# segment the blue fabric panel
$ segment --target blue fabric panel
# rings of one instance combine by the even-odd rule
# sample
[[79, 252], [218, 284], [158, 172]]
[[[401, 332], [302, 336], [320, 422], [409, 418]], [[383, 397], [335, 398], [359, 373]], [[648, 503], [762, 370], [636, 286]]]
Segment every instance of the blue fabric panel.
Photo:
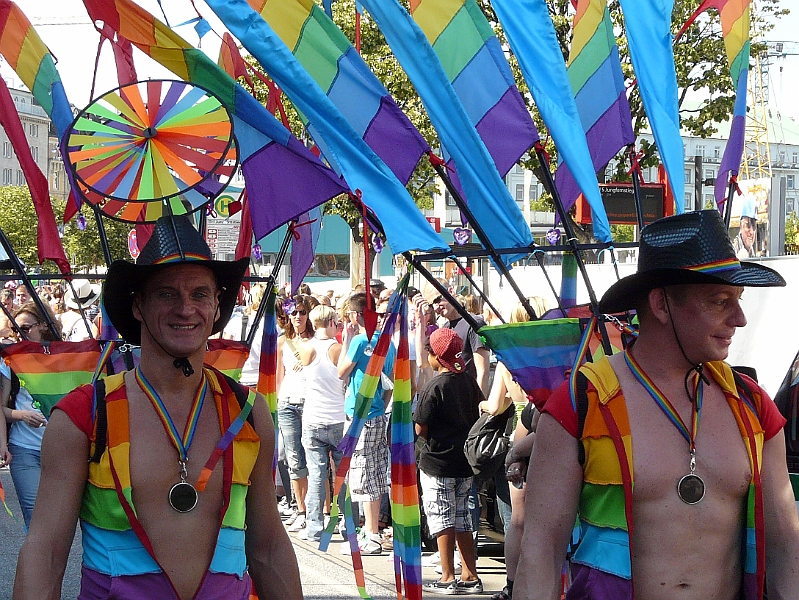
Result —
[[608, 110], [618, 98], [619, 92], [613, 82], [614, 64], [618, 65], [619, 57], [611, 54], [589, 78], [576, 96], [576, 103], [584, 131], [588, 131], [593, 124]]
[[482, 118], [500, 99], [507, 90], [507, 84], [495, 64], [487, 45], [484, 45], [464, 68], [452, 84], [471, 120], [472, 124], [477, 125]]
[[83, 555], [83, 564], [87, 567], [101, 573], [115, 577], [125, 575], [139, 575], [149, 573], [160, 573], [161, 569], [142, 545], [133, 530], [121, 531], [113, 531], [100, 528], [81, 520]]
[[582, 539], [572, 561], [627, 579], [631, 579], [631, 567], [628, 535], [626, 531], [622, 530], [599, 527], [581, 522]]
[[358, 75], [358, 71], [353, 63], [349, 58], [351, 54], [357, 54], [354, 48], [350, 47], [341, 58], [338, 64], [339, 71], [327, 95], [335, 105], [340, 108], [344, 117], [362, 138], [368, 126], [374, 118], [380, 106], [381, 90], [372, 88], [366, 86], [369, 82]]
[[247, 568], [247, 562], [244, 545], [245, 537], [245, 531], [226, 527], [220, 530], [215, 551], [209, 570], [214, 573], [219, 573], [234, 574], [241, 578]]

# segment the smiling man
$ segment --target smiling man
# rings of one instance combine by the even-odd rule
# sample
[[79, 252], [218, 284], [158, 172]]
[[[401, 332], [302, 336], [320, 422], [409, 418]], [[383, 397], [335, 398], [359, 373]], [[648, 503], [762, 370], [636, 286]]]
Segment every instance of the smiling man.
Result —
[[561, 598], [561, 569], [575, 522], [579, 518], [580, 541], [571, 557], [572, 584], [566, 599], [625, 600], [635, 597], [648, 599], [721, 600], [761, 599], [767, 577], [769, 598], [795, 598], [799, 585], [799, 521], [786, 468], [783, 418], [770, 398], [753, 380], [732, 371], [724, 361], [736, 329], [747, 324], [739, 302], [745, 286], [785, 286], [783, 278], [770, 268], [737, 260], [718, 211], [697, 211], [656, 221], [642, 231], [637, 273], [618, 281], [603, 296], [599, 308], [604, 314], [636, 309], [640, 320], [639, 337], [626, 351], [581, 367], [572, 392], [568, 381], [544, 404], [528, 474], [524, 536], [514, 595], [526, 599]]
[[253, 586], [260, 598], [302, 598], [296, 559], [277, 510], [272, 474], [275, 429], [264, 398], [203, 364], [208, 336], [221, 331], [230, 318], [248, 259], [230, 263], [212, 260], [208, 246], [186, 216], [160, 218], [136, 265], [120, 260], [112, 264], [104, 287], [104, 301], [110, 320], [127, 342], [141, 345], [141, 360], [137, 369], [104, 378], [96, 389], [85, 385], [65, 397], [54, 409], [42, 447], [42, 481], [29, 535], [19, 556], [14, 599], [58, 599], [77, 520], [82, 528], [83, 560], [80, 600], [164, 598], [208, 600], [248, 600]]

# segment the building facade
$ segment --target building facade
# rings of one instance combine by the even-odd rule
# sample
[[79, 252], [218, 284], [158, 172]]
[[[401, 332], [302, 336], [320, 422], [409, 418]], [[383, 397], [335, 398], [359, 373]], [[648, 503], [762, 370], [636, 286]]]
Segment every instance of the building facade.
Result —
[[[49, 130], [50, 120], [43, 108], [36, 102], [32, 94], [26, 90], [16, 89], [9, 89], [26, 135], [26, 140], [33, 158], [43, 173], [48, 173], [50, 148], [49, 147]], [[0, 127], [0, 181], [0, 185], [25, 186], [26, 181], [15, 151], [4, 129]]]

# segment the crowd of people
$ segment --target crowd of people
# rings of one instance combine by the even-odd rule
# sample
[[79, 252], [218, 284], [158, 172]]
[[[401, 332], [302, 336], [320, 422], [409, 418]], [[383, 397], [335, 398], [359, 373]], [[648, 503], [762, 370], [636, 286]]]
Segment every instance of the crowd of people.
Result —
[[[506, 583], [491, 599], [561, 599], [611, 599], [639, 597], [731, 600], [769, 597], [794, 597], [799, 585], [799, 520], [786, 467], [783, 415], [756, 381], [724, 363], [734, 331], [747, 323], [739, 301], [746, 286], [777, 287], [786, 283], [778, 273], [762, 265], [738, 261], [717, 211], [702, 211], [660, 220], [643, 230], [638, 272], [617, 282], [603, 296], [598, 310], [608, 314], [636, 311], [638, 335], [622, 352], [584, 365], [543, 403], [533, 404], [504, 364], [495, 362], [476, 329], [498, 323], [494, 309], [473, 296], [459, 296], [443, 279], [408, 289], [411, 382], [421, 509], [438, 550], [423, 563], [438, 573], [423, 586], [427, 592], [449, 595], [485, 593], [476, 562], [481, 489], [491, 483], [505, 530]], [[264, 293], [254, 285], [247, 306], [234, 307], [245, 264], [212, 261], [207, 247], [185, 219], [161, 224], [136, 266], [121, 260], [113, 264], [103, 291], [110, 321], [129, 342], [141, 345], [141, 364], [133, 371], [108, 377], [102, 395], [89, 385], [66, 395], [47, 422], [5, 364], [0, 364], [4, 417], [13, 424], [8, 442], [0, 437], [0, 460], [9, 463], [29, 534], [19, 559], [15, 599], [56, 597], [76, 521], [85, 533], [81, 600], [100, 598], [113, 588], [120, 598], [137, 598], [135, 588], [199, 598], [247, 598], [251, 585], [262, 598], [301, 598], [299, 575], [288, 534], [316, 543], [330, 522], [333, 474], [342, 460], [341, 442], [354, 418], [356, 400], [393, 294], [379, 279], [339, 296], [301, 286], [296, 296], [283, 289], [277, 297], [277, 438], [265, 405], [251, 391], [203, 365], [209, 336], [244, 340]], [[349, 480], [361, 554], [380, 555], [393, 549], [390, 506], [390, 427], [397, 337], [391, 344], [351, 461]], [[70, 295], [55, 288], [40, 291], [49, 315], [51, 302], [65, 304], [46, 319], [39, 303], [0, 295], [15, 320], [6, 337], [40, 341], [97, 335], [89, 315], [100, 290], [86, 281]], [[471, 429], [483, 415], [507, 415], [512, 444], [496, 472], [477, 472], [463, 448]], [[505, 315], [512, 324], [542, 317], [548, 307], [544, 299], [532, 296]], [[261, 335], [257, 331], [240, 382], [251, 387], [257, 382]], [[377, 311], [378, 326], [370, 338], [365, 327], [371, 310]], [[35, 502], [40, 470], [44, 510]], [[276, 445], [279, 457], [277, 483], [271, 475]], [[188, 423], [182, 437], [173, 424]]]

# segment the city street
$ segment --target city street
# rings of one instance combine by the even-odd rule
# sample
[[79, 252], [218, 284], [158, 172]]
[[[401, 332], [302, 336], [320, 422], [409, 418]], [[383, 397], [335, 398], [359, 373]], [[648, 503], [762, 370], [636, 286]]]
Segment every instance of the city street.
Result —
[[[299, 563], [304, 595], [307, 600], [331, 600], [358, 597], [350, 557], [340, 555], [340, 547], [343, 541], [339, 535], [334, 536], [328, 553], [321, 553], [311, 544], [296, 539], [296, 534], [290, 534]], [[4, 540], [0, 548], [0, 600], [11, 599], [12, 588], [18, 552], [24, 539], [24, 532], [21, 524], [4, 514], [0, 518], [0, 539]], [[393, 556], [385, 552], [382, 556], [363, 556], [367, 590], [374, 600], [395, 600]], [[503, 587], [505, 579], [505, 572], [501, 545], [481, 535], [480, 556], [478, 563], [478, 572], [483, 581], [485, 589], [484, 596], [489, 596]], [[75, 600], [80, 588], [80, 529], [77, 530], [62, 589], [62, 599]], [[7, 503], [16, 517], [20, 519], [20, 511], [8, 468], [0, 469], [0, 479], [5, 490]], [[423, 568], [423, 580], [427, 582], [438, 577], [432, 568]]]

